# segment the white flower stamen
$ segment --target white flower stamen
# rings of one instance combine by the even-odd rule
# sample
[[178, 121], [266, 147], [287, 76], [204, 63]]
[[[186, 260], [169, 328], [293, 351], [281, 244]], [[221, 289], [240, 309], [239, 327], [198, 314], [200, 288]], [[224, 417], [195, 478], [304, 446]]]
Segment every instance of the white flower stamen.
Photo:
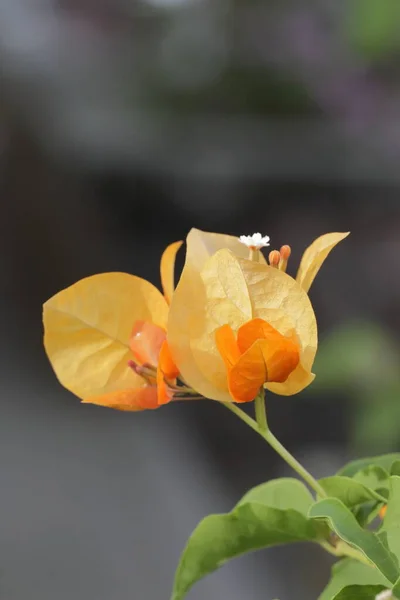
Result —
[[261, 233], [255, 233], [251, 236], [241, 235], [238, 240], [249, 248], [258, 250], [261, 248], [269, 246], [270, 236], [262, 236]]
[[394, 597], [391, 590], [385, 590], [383, 591], [377, 595], [376, 594], [375, 600], [394, 600]]

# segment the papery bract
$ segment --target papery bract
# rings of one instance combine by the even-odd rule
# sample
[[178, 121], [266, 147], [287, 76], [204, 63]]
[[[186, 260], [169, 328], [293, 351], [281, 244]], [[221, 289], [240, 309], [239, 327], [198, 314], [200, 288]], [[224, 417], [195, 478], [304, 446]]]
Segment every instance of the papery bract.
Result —
[[[252, 251], [253, 262], [248, 260], [248, 248], [235, 237], [192, 229], [188, 235], [185, 267], [174, 297], [174, 274], [176, 254], [183, 242], [172, 243], [163, 253], [160, 268], [164, 297], [151, 283], [132, 275], [113, 273], [92, 276], [55, 295], [44, 306], [45, 345], [48, 356], [61, 383], [84, 401], [126, 410], [154, 408], [171, 400], [176, 378], [179, 372], [190, 386], [177, 390], [179, 398], [198, 393], [213, 399], [228, 401], [248, 401], [262, 379], [268, 389], [280, 394], [292, 394], [301, 390], [313, 380], [311, 369], [317, 345], [315, 318], [306, 293], [321, 265], [333, 247], [348, 234], [331, 233], [320, 237], [304, 253], [296, 281], [284, 273], [290, 249], [273, 270], [259, 251]], [[277, 333], [267, 338], [253, 336], [251, 345], [237, 357], [236, 363], [227, 368], [225, 354], [218, 351], [215, 336], [219, 327], [228, 326], [239, 346], [244, 324], [259, 319]], [[166, 335], [168, 305], [172, 302], [167, 342]], [[268, 237], [258, 235], [264, 244]]]
[[170, 377], [172, 384], [179, 373], [172, 361], [166, 340], [166, 328], [169, 302], [173, 293], [175, 256], [182, 242], [177, 242], [167, 247], [163, 255], [160, 268], [164, 297], [152, 284], [141, 278], [124, 273], [108, 273], [91, 276], [58, 293], [45, 303], [43, 309], [44, 343], [47, 354], [59, 381], [69, 390], [87, 403], [97, 404], [121, 410], [139, 410], [153, 408], [170, 401], [173, 395], [166, 382]]
[[346, 238], [349, 234], [349, 232], [344, 233], [331, 233], [323, 235], [316, 239], [306, 250], [303, 255], [297, 274], [296, 279], [301, 286], [308, 292], [315, 278], [323, 263], [331, 251], [338, 243]]
[[141, 389], [146, 387], [144, 380], [127, 365], [132, 356], [130, 346], [132, 327], [135, 321], [149, 321], [164, 329], [167, 324], [168, 306], [162, 294], [150, 283], [140, 278], [124, 273], [105, 273], [86, 278], [57, 294], [45, 303], [43, 313], [45, 332], [44, 342], [47, 354], [58, 378], [65, 387], [84, 401], [113, 406], [117, 408], [130, 406], [134, 410], [144, 408], [143, 404], [156, 404], [154, 393]]
[[[201, 269], [207, 259], [220, 249], [230, 249], [237, 257], [246, 259], [249, 258], [248, 246], [235, 237], [223, 234], [207, 232], [196, 229], [192, 229], [187, 238], [187, 253], [190, 254], [189, 258], [192, 264], [197, 270]], [[313, 242], [304, 252], [296, 277], [299, 284], [308, 292], [319, 270], [331, 251], [337, 244], [348, 236], [350, 232], [340, 233], [335, 232], [322, 235]], [[265, 257], [259, 251], [258, 256], [259, 262], [266, 263]], [[290, 247], [284, 245], [283, 248], [288, 248], [290, 253]]]
[[170, 304], [175, 286], [174, 280], [175, 270], [175, 263], [176, 255], [183, 243], [182, 241], [178, 241], [169, 245], [162, 254], [160, 265], [161, 282], [164, 295], [169, 305]]
[[229, 391], [226, 365], [218, 349], [215, 336], [220, 327], [227, 325], [235, 332], [248, 321], [257, 318], [267, 322], [281, 334], [298, 344], [300, 357], [299, 364], [283, 383], [267, 383], [266, 387], [279, 394], [288, 395], [296, 393], [308, 385], [315, 378], [311, 371], [317, 347], [317, 330], [314, 312], [307, 294], [295, 280], [284, 273], [265, 264], [238, 258], [228, 250], [221, 250], [206, 261], [196, 261], [192, 256], [191, 240], [189, 234], [186, 263], [171, 305], [168, 326], [168, 340], [174, 359], [186, 381], [201, 394], [212, 399], [228, 402], [233, 400]]
[[[234, 255], [238, 257], [247, 259], [249, 256], [249, 248], [241, 242], [237, 237], [225, 234], [209, 232], [205, 232], [192, 227], [186, 239], [186, 252], [185, 267], [189, 266], [199, 273], [202, 269], [209, 258], [215, 254], [218, 250], [225, 249], [231, 250]], [[261, 262], [267, 263], [264, 257], [261, 253], [259, 254]]]

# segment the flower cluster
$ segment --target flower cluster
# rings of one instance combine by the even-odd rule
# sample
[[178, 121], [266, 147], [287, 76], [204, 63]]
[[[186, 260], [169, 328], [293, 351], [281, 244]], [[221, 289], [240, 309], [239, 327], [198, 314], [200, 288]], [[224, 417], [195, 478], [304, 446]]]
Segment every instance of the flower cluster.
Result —
[[217, 401], [241, 403], [254, 400], [263, 388], [284, 396], [298, 393], [313, 381], [312, 367], [317, 349], [317, 324], [308, 291], [319, 269], [333, 247], [349, 234], [332, 233], [321, 236], [305, 251], [295, 279], [285, 272], [291, 248], [287, 246], [271, 251], [268, 262], [259, 249], [269, 245], [269, 237], [260, 235], [235, 237], [192, 229], [186, 239], [186, 261], [175, 290], [175, 257], [183, 242], [172, 243], [165, 251], [161, 260], [161, 278], [163, 293], [142, 278], [123, 273], [105, 273], [86, 278], [55, 295], [44, 304], [44, 343], [47, 354], [60, 383], [85, 402], [130, 411], [156, 408], [171, 401], [203, 397]]

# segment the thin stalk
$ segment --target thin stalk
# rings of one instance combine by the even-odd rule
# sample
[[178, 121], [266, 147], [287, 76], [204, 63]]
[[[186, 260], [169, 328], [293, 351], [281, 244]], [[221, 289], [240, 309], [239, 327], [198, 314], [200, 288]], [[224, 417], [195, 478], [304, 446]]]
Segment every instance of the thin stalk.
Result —
[[237, 416], [261, 436], [281, 457], [321, 498], [326, 498], [327, 496], [325, 492], [318, 482], [314, 478], [277, 439], [268, 428], [265, 430], [261, 428], [258, 423], [233, 403], [221, 403]]
[[361, 552], [342, 541], [338, 543], [336, 547], [325, 541], [322, 541], [318, 543], [328, 552], [333, 555], [337, 557], [345, 557], [353, 558], [369, 566], [374, 566]]
[[268, 426], [267, 421], [265, 403], [265, 396], [263, 391], [258, 394], [255, 400], [255, 409], [256, 421], [260, 430], [264, 431], [268, 431]]
[[249, 249], [249, 260], [256, 262], [259, 262], [259, 257], [260, 253], [259, 249], [255, 249], [257, 248], [253, 249]]
[[[268, 427], [265, 411], [265, 404], [261, 402], [261, 397], [257, 397], [256, 402], [258, 401], [258, 409], [256, 403], [256, 411], [257, 419], [261, 418], [263, 424], [265, 414], [265, 420], [266, 430], [262, 429], [258, 423], [233, 403], [223, 403], [226, 407], [262, 437], [285, 461], [322, 499], [328, 497], [320, 485], [308, 471], [294, 458], [271, 432]], [[371, 562], [360, 552], [342, 540], [339, 540], [335, 546], [327, 541], [321, 540], [319, 543], [325, 550], [334, 556], [341, 557], [345, 556], [353, 558], [369, 566], [373, 566]]]

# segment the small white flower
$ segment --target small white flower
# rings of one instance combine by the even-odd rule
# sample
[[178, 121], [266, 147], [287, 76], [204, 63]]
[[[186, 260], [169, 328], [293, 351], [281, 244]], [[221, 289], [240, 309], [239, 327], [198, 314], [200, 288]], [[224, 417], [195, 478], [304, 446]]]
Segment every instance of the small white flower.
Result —
[[261, 233], [255, 233], [251, 236], [242, 235], [239, 237], [239, 241], [251, 249], [258, 249], [269, 246], [270, 236], [262, 236]]
[[385, 590], [383, 591], [377, 595], [376, 594], [375, 600], [394, 600], [394, 597], [391, 590]]

